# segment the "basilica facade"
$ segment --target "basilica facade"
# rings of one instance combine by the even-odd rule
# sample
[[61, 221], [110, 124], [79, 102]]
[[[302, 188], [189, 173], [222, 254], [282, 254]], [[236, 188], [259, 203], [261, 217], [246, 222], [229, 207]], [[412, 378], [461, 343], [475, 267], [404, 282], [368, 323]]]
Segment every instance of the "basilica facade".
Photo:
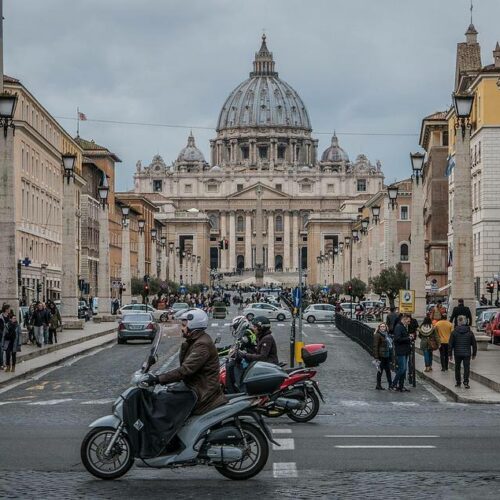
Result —
[[295, 274], [300, 266], [308, 271], [308, 282], [322, 284], [348, 280], [346, 268], [335, 261], [334, 248], [348, 235], [362, 210], [365, 201], [382, 189], [384, 179], [380, 162], [372, 163], [361, 153], [352, 161], [340, 145], [337, 136], [333, 135], [330, 146], [320, 154], [306, 106], [297, 92], [277, 74], [273, 57], [263, 35], [260, 49], [256, 54], [249, 77], [233, 90], [223, 105], [218, 119], [215, 138], [210, 141], [210, 157], [208, 161], [197, 147], [192, 133], [174, 163], [168, 164], [157, 154], [148, 166], [138, 162], [134, 178], [135, 192], [146, 196], [158, 206], [157, 220], [162, 224], [166, 243], [166, 261], [158, 255], [159, 269], [163, 260], [167, 278], [186, 282], [186, 256], [196, 255], [199, 265], [197, 278], [208, 284], [210, 270], [217, 269], [224, 273], [254, 269], [256, 262], [256, 203], [258, 190], [262, 201], [263, 261], [265, 271], [275, 279]]

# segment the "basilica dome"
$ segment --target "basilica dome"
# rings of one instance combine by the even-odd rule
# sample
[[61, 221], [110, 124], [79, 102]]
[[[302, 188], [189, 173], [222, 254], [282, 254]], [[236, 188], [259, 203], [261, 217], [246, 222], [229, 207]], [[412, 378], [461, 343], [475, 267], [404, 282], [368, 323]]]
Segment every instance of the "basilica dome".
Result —
[[335, 133], [334, 134], [331, 141], [331, 146], [326, 149], [323, 153], [321, 159], [322, 162], [341, 162], [343, 161], [348, 162], [349, 158], [346, 152], [339, 146], [339, 142], [337, 137]]
[[285, 127], [301, 129], [311, 131], [311, 126], [307, 110], [302, 100], [296, 91], [287, 83], [279, 78], [275, 69], [275, 65], [272, 54], [267, 48], [265, 35], [263, 35], [261, 49], [255, 54], [254, 69], [249, 78], [237, 86], [231, 93], [224, 104], [220, 113], [217, 126], [217, 132], [225, 129], [255, 127]]
[[191, 132], [188, 138], [187, 146], [182, 149], [178, 155], [177, 162], [181, 163], [188, 162], [206, 162], [203, 153], [196, 147], [195, 142], [194, 136]]

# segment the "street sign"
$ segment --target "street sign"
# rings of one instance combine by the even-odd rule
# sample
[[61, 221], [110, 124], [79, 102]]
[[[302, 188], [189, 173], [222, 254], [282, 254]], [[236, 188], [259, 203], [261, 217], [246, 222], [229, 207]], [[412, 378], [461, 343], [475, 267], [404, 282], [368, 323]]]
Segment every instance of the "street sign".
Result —
[[186, 294], [186, 290], [187, 291], [185, 286], [181, 286], [179, 289], [179, 292], [182, 294]]
[[410, 314], [415, 312], [415, 294], [414, 290], [400, 290], [399, 295], [399, 312], [402, 313], [410, 313]]
[[203, 293], [207, 293], [208, 292], [208, 288], [206, 287], [207, 286], [203, 287]]
[[300, 307], [301, 301], [301, 291], [300, 287], [296, 287], [293, 291], [293, 302], [295, 307], [298, 308]]
[[326, 286], [325, 285], [322, 289], [323, 293], [326, 293], [324, 294], [328, 293], [328, 287]]
[[22, 262], [23, 265], [27, 267], [31, 264], [32, 261], [27, 257], [25, 257], [25, 258]]

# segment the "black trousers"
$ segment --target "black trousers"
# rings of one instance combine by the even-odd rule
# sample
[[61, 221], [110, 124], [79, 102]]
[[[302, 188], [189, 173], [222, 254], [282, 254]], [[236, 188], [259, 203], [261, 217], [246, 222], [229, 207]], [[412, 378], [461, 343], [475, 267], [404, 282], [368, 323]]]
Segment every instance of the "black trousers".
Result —
[[6, 365], [10, 365], [12, 362], [12, 366], [15, 366], [16, 364], [16, 358], [17, 354], [16, 351], [7, 350], [6, 353]]
[[463, 383], [468, 385], [469, 381], [470, 366], [471, 356], [455, 356], [455, 376], [457, 384], [461, 384], [461, 367], [462, 361], [464, 366], [464, 370]]
[[390, 358], [380, 358], [380, 368], [378, 372], [377, 370], [377, 386], [380, 386], [382, 378], [383, 372], [385, 372], [389, 388], [392, 384], [392, 379], [390, 367]]
[[54, 340], [55, 342], [56, 344], [57, 342], [57, 329], [53, 328], [49, 328], [49, 343], [52, 344]]
[[448, 352], [449, 354], [448, 344], [441, 344], [439, 349], [440, 353], [440, 360], [442, 369], [447, 370], [448, 370], [449, 356]]

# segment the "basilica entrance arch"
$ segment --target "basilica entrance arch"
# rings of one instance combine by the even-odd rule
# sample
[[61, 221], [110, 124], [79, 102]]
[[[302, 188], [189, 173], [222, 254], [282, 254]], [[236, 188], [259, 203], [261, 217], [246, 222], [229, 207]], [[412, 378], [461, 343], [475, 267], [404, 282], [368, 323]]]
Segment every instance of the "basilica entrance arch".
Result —
[[244, 260], [244, 256], [242, 255], [238, 255], [237, 258], [237, 269], [239, 270], [243, 270], [244, 268], [245, 263]]
[[276, 255], [275, 258], [275, 271], [280, 272], [284, 271], [283, 270], [283, 257], [280, 255]]

